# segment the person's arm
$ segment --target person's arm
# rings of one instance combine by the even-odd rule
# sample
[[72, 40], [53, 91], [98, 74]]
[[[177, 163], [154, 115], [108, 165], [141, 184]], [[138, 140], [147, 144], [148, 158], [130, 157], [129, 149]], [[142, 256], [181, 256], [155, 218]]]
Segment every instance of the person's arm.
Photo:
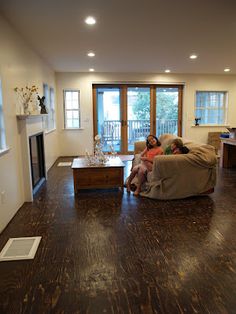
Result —
[[141, 154], [141, 158], [140, 159], [145, 162], [146, 161], [152, 162], [152, 159], [147, 157], [146, 158], [146, 154], [148, 150], [146, 147], [145, 149]]
[[147, 161], [148, 158], [146, 156], [148, 149], [147, 148], [147, 146], [141, 154], [141, 158], [139, 158], [143, 161]]
[[181, 154], [182, 153], [180, 149], [178, 148], [176, 148], [173, 152], [174, 155], [179, 154]]
[[152, 163], [154, 158], [154, 155], [151, 159], [151, 157], [141, 157], [142, 162], [143, 161], [147, 161]]
[[147, 161], [153, 163], [154, 157], [157, 155], [162, 155], [163, 153], [163, 151], [161, 147], [159, 150], [158, 149], [154, 155], [151, 156], [153, 157], [141, 157], [142, 162], [143, 161]]
[[145, 156], [147, 152], [147, 148], [145, 148], [141, 154], [140, 157], [141, 155], [141, 161], [143, 156], [144, 157]]

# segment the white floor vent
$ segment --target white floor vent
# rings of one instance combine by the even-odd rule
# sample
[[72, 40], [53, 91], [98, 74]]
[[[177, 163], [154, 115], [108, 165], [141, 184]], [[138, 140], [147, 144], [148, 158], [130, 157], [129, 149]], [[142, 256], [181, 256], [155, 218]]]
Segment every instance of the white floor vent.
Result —
[[42, 237], [38, 236], [34, 237], [30, 237], [14, 238], [10, 238], [0, 253], [0, 261], [7, 261], [18, 260], [33, 259], [35, 255]]
[[59, 167], [70, 166], [71, 166], [72, 162], [59, 162], [57, 166]]

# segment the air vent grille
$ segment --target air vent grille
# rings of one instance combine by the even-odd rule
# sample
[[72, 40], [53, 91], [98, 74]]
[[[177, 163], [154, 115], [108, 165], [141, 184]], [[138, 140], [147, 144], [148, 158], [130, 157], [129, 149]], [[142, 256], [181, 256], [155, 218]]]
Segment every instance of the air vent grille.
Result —
[[0, 254], [0, 261], [20, 260], [27, 259], [33, 259], [35, 255], [42, 237], [38, 236], [34, 237], [30, 237], [14, 238], [10, 238], [2, 250]]

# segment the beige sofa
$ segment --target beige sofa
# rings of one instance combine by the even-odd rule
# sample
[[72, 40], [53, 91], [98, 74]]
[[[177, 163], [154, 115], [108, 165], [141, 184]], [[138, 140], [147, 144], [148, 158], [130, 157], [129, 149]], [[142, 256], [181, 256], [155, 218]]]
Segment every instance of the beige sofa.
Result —
[[[155, 157], [153, 165], [153, 171], [148, 176], [148, 181], [145, 185], [142, 190], [141, 196], [157, 199], [177, 199], [214, 192], [214, 187], [216, 183], [216, 170], [217, 160], [214, 147], [206, 144], [195, 143], [186, 139], [182, 138], [184, 144], [189, 148], [189, 154], [173, 155], [160, 155]], [[169, 134], [164, 134], [159, 137], [163, 151], [167, 147], [176, 136]], [[145, 141], [135, 143], [135, 154], [134, 163], [137, 163], [139, 159], [139, 154], [145, 147]], [[135, 184], [135, 179], [133, 183]]]

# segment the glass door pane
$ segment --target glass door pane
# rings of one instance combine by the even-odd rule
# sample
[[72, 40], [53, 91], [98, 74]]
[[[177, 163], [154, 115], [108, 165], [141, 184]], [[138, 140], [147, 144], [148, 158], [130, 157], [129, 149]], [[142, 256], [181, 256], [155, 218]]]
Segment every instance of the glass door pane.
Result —
[[128, 151], [134, 151], [134, 142], [137, 141], [146, 139], [146, 138], [150, 132], [150, 87], [128, 87], [127, 92], [127, 124], [128, 128], [127, 130], [128, 134], [127, 139], [128, 137]]
[[121, 151], [121, 126], [120, 111], [121, 113], [120, 106], [120, 89], [116, 87], [102, 87], [96, 89], [97, 105], [97, 126], [98, 134], [101, 135], [102, 140], [103, 144], [103, 150], [106, 152], [114, 150], [114, 151], [119, 152]]
[[168, 87], [157, 87], [156, 90], [156, 133], [157, 137], [164, 133], [168, 133], [178, 135], [178, 99], [179, 91], [177, 87], [176, 88]]

